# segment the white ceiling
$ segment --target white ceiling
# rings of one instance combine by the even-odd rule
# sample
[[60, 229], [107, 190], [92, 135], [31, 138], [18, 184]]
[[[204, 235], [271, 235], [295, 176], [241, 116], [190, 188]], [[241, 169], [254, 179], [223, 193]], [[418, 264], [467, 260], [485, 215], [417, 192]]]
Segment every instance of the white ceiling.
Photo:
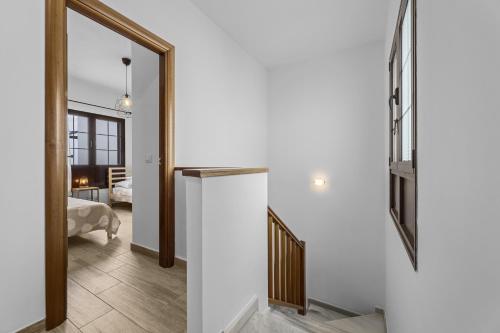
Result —
[[263, 64], [268, 67], [303, 60], [312, 57], [330, 53], [375, 41], [383, 40], [385, 31], [388, 0], [191, 0], [217, 24], [228, 33], [243, 47]]
[[[83, 16], [68, 9], [68, 71], [69, 75], [103, 86], [121, 91], [125, 90], [125, 66], [122, 64], [121, 57], [131, 57], [131, 42], [124, 37]], [[129, 78], [129, 92], [131, 89], [130, 76]], [[129, 68], [129, 76], [131, 72], [131, 68]]]

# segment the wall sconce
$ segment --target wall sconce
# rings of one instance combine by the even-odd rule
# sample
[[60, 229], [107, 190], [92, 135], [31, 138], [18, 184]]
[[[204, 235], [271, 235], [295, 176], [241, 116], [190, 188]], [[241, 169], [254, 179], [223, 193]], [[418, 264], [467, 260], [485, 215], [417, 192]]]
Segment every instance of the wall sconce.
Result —
[[315, 178], [314, 181], [314, 185], [317, 186], [324, 186], [326, 184], [326, 180], [321, 178]]
[[87, 187], [88, 185], [88, 178], [86, 177], [81, 177], [77, 182], [79, 185], [79, 187]]

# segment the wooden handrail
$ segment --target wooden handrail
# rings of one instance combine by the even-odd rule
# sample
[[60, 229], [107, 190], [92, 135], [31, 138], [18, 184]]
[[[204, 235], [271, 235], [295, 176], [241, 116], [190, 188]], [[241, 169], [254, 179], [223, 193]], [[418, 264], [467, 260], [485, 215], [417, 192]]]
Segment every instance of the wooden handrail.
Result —
[[289, 307], [297, 309], [299, 314], [305, 315], [307, 308], [305, 281], [306, 274], [305, 253], [305, 242], [298, 239], [270, 207], [268, 207], [268, 302], [272, 304]]
[[269, 168], [215, 168], [213, 169], [186, 169], [182, 170], [182, 175], [185, 176], [202, 178], [213, 177], [217, 177], [235, 175], [239, 175], [259, 173], [267, 173]]
[[295, 241], [300, 246], [301, 246], [301, 242], [294, 234], [285, 224], [269, 206], [268, 209], [268, 215], [272, 216], [276, 223], [280, 224], [281, 227], [286, 230], [286, 231]]

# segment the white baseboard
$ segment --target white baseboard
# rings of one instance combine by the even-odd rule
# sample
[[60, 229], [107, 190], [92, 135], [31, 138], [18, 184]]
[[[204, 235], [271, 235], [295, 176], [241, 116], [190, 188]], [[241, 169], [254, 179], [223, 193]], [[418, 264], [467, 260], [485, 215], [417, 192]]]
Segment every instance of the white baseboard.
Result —
[[223, 333], [236, 333], [240, 331], [246, 323], [258, 310], [258, 296], [253, 296], [249, 302], [245, 306], [237, 315], [231, 322], [223, 331]]

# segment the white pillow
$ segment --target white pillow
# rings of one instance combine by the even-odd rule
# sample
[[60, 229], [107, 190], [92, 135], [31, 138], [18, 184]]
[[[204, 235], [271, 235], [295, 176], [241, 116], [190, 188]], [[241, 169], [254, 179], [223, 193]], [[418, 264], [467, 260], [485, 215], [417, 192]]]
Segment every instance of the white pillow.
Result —
[[128, 179], [130, 180], [119, 181], [121, 182], [115, 183], [115, 187], [119, 187], [128, 189], [132, 188], [132, 179]]

